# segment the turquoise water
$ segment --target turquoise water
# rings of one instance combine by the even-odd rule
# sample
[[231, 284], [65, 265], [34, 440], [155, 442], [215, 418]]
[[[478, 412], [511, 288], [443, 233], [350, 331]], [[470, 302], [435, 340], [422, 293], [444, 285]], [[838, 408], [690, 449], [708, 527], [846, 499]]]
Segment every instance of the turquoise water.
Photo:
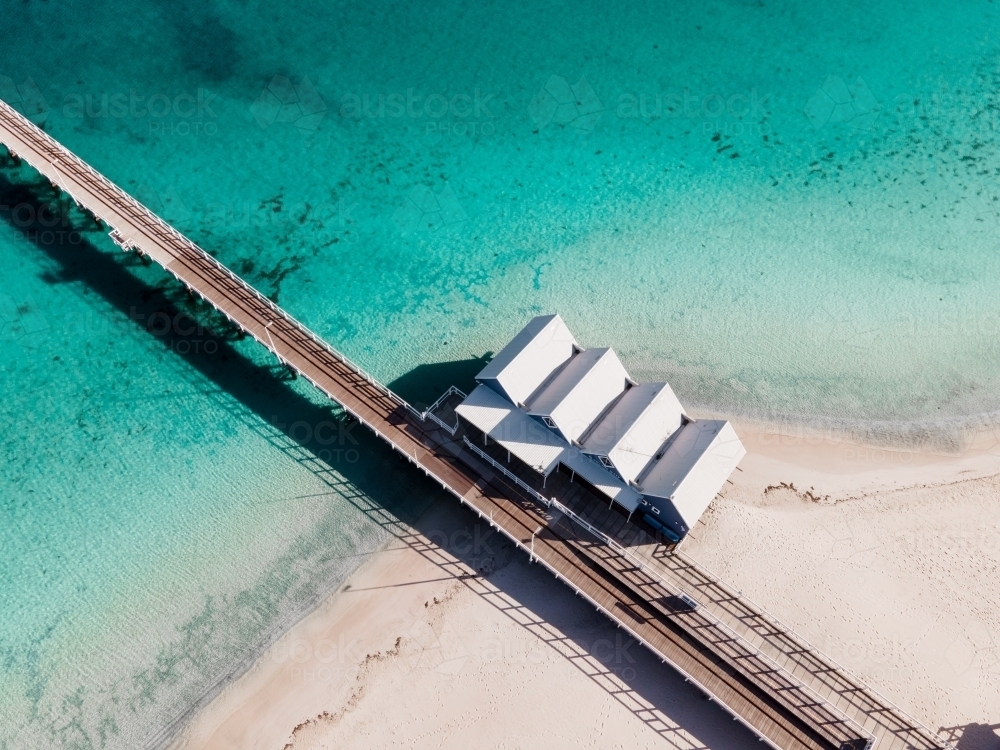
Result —
[[[0, 20], [0, 94], [387, 383], [426, 363], [471, 359], [501, 345], [532, 314], [559, 310], [583, 343], [615, 346], [636, 378], [667, 378], [685, 403], [706, 411], [831, 424], [898, 441], [914, 434], [952, 442], [956, 427], [990, 421], [1000, 410], [997, 112], [1000, 48], [995, 4], [844, 4], [713, 2], [694, 8], [634, 3], [425, 4], [132, 2], [8, 3]], [[84, 225], [72, 210], [52, 228], [30, 213], [44, 197], [30, 170], [4, 168], [0, 177], [6, 210], [0, 228], [0, 369], [3, 615], [0, 619], [0, 747], [131, 747], [165, 737], [192, 707], [387, 538], [392, 517], [412, 518], [435, 495], [365, 435], [341, 431], [338, 414], [299, 383], [288, 384], [256, 346], [234, 340], [153, 268], [137, 265]]]

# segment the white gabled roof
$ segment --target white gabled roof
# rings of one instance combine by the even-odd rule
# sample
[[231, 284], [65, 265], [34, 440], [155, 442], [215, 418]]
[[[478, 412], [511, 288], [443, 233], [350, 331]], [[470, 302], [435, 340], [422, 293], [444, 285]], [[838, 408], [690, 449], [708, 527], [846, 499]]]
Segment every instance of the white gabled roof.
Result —
[[577, 353], [540, 392], [535, 395], [527, 405], [530, 415], [548, 418], [554, 423], [555, 427], [568, 442], [575, 441], [589, 429], [592, 424], [608, 406], [624, 392], [629, 382], [629, 375], [612, 349], [589, 349]]
[[671, 502], [689, 528], [693, 526], [723, 486], [746, 452], [730, 423], [722, 420], [699, 420], [685, 425], [669, 443], [663, 455], [640, 479], [642, 495], [666, 499]]
[[541, 474], [548, 475], [560, 462], [588, 481], [599, 490], [632, 512], [640, 502], [638, 493], [618, 478], [595, 463], [523, 411], [515, 407], [485, 385], [480, 385], [455, 409], [459, 415]]
[[516, 405], [522, 404], [560, 367], [567, 362], [580, 347], [559, 315], [536, 316], [511, 340], [477, 376], [477, 380], [487, 384]]
[[683, 536], [698, 520], [746, 452], [729, 422], [714, 420], [690, 421], [667, 383], [634, 384], [614, 352], [609, 349], [582, 350], [558, 314], [536, 317], [476, 376], [480, 384], [455, 411], [542, 475], [547, 475], [560, 463], [577, 473], [595, 487], [631, 511], [641, 503], [649, 505]]
[[607, 456], [625, 482], [634, 481], [673, 433], [681, 427], [684, 410], [670, 387], [665, 383], [646, 383], [630, 388], [586, 435], [582, 446], [586, 453], [597, 456]]
[[566, 447], [565, 443], [544, 426], [508, 402], [501, 396], [485, 385], [478, 385], [454, 411], [462, 417], [507, 449], [514, 455], [543, 475], [547, 475], [554, 469]]

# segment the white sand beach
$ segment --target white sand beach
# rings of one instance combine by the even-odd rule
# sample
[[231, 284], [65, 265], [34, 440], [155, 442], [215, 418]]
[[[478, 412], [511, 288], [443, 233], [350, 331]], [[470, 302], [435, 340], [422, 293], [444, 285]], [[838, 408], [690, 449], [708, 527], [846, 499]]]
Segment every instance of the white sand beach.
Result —
[[[413, 533], [373, 557], [342, 589], [291, 630], [197, 716], [176, 743], [177, 749], [305, 750], [348, 747], [649, 748], [759, 748], [758, 739], [590, 607], [453, 501], [443, 500], [432, 506]], [[1000, 745], [1000, 443], [992, 433], [979, 434], [960, 455], [897, 452], [741, 423], [737, 428], [749, 451], [740, 468], [683, 545], [685, 551], [928, 726], [968, 750], [996, 750]]]

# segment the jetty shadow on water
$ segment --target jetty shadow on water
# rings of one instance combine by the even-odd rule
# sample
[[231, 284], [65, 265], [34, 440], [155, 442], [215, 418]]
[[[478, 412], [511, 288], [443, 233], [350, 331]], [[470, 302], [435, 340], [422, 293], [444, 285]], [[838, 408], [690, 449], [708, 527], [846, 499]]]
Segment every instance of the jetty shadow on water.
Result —
[[[148, 320], [161, 314], [172, 320], [185, 317], [201, 323], [205, 341], [212, 341], [212, 355], [183, 346], [185, 325], [152, 336], [190, 367], [190, 379], [204, 394], [308, 470], [399, 541], [412, 548], [549, 645], [675, 748], [693, 750], [707, 746], [757, 747], [756, 737], [735, 722], [719, 720], [727, 715], [706, 700], [700, 710], [678, 709], [701, 694], [637, 643], [631, 653], [640, 668], [629, 671], [604, 664], [591, 652], [594, 639], [610, 639], [620, 632], [538, 569], [533, 578], [547, 580], [541, 589], [530, 579], [490, 575], [519, 553], [496, 533], [487, 557], [478, 545], [448, 544], [457, 528], [473, 538], [481, 538], [483, 522], [371, 433], [352, 422], [336, 405], [321, 403], [299, 392], [284, 367], [256, 362], [240, 350], [236, 332], [207, 305], [189, 297], [182, 285], [163, 273], [165, 283], [152, 284], [140, 277], [142, 261], [134, 254], [104, 251], [86, 237], [104, 230], [74, 208], [75, 240], [66, 232], [42, 241], [44, 226], [15, 226], [57, 266], [45, 279], [52, 284], [78, 284], [95, 293], [126, 319]], [[390, 384], [416, 405], [432, 402], [450, 384], [468, 391], [487, 357], [418, 366]], [[24, 215], [55, 211], [60, 197], [44, 178], [31, 181], [0, 157], [0, 205], [31, 207]], [[272, 633], [249, 658], [208, 687], [200, 700], [153, 737], [149, 746], [165, 746], [199, 710], [252, 664], [252, 660], [281, 633]], [[330, 442], [317, 435], [319, 424], [343, 426], [343, 430], [325, 431], [342, 453], [357, 450], [356, 461], [334, 459]], [[447, 519], [424, 513], [433, 501], [447, 498]], [[550, 597], [548, 586], [559, 586], [562, 596]], [[314, 599], [300, 613], [300, 617], [320, 602]], [[557, 598], [568, 599], [572, 606], [558, 606]], [[581, 610], [587, 610], [590, 619], [581, 624]], [[4, 220], [15, 225], [9, 213]]]
[[484, 356], [470, 359], [424, 364], [418, 366], [389, 383], [388, 387], [421, 411], [433, 404], [449, 387], [455, 386], [468, 395], [475, 386], [475, 377], [492, 358], [492, 352], [487, 352]]

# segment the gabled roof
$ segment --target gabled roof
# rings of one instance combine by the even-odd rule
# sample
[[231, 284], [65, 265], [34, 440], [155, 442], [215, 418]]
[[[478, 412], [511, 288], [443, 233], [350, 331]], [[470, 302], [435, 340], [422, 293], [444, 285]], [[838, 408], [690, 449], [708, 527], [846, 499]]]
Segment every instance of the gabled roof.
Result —
[[611, 349], [581, 349], [558, 314], [534, 318], [476, 377], [480, 384], [456, 410], [465, 421], [474, 425], [537, 471], [547, 476], [560, 462], [632, 512], [642, 503], [683, 536], [694, 525], [746, 453], [729, 422], [714, 420], [689, 421], [671, 388], [666, 383], [635, 384]]
[[514, 406], [485, 385], [480, 385], [455, 409], [458, 414], [538, 472], [546, 476], [561, 463], [631, 512], [639, 505], [640, 498], [637, 492], [611, 473], [602, 468], [523, 411]]
[[543, 475], [547, 475], [554, 469], [566, 447], [564, 441], [487, 386], [479, 384], [455, 410], [457, 414], [502, 445], [522, 461]]
[[576, 354], [543, 389], [533, 396], [527, 405], [529, 414], [550, 419], [562, 436], [569, 442], [575, 441], [586, 432], [591, 425], [608, 406], [624, 392], [629, 383], [629, 375], [613, 350], [604, 348], [586, 350]]
[[584, 436], [583, 449], [588, 454], [608, 457], [624, 481], [634, 481], [649, 463], [671, 435], [682, 426], [684, 411], [672, 390], [666, 383], [645, 383], [630, 388]]
[[511, 340], [477, 376], [477, 380], [488, 385], [516, 405], [522, 404], [561, 366], [567, 362], [580, 347], [559, 315], [536, 316]]
[[699, 420], [685, 424], [669, 442], [662, 457], [640, 476], [641, 493], [645, 496], [663, 498], [672, 503], [690, 529], [721, 489], [746, 452], [729, 422], [718, 420]]

